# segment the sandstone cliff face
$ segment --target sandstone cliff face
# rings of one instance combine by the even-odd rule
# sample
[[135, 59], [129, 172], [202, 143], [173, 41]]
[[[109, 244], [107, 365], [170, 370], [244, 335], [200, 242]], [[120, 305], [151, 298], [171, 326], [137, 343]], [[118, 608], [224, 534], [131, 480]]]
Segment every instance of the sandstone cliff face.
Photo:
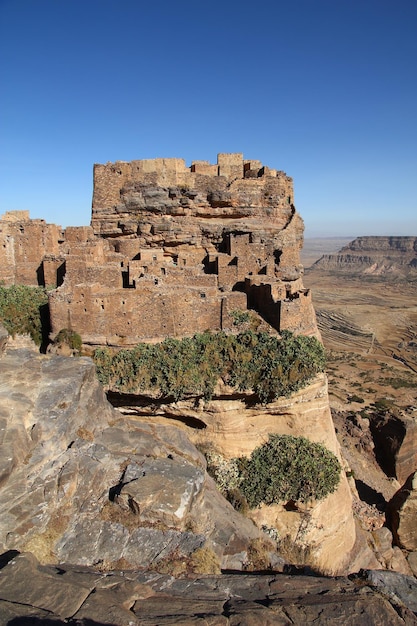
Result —
[[399, 237], [371, 236], [367, 237], [359, 237], [340, 250], [337, 254], [323, 255], [312, 267], [326, 271], [339, 271], [351, 274], [359, 274], [377, 276], [397, 277], [415, 275], [417, 268], [417, 237]]
[[276, 555], [273, 543], [257, 529], [251, 521], [238, 514], [222, 497], [205, 471], [205, 461], [183, 432], [174, 426], [136, 419], [125, 419], [106, 401], [103, 391], [96, 379], [94, 365], [88, 358], [46, 357], [28, 349], [7, 349], [0, 359], [0, 375], [2, 382], [0, 393], [0, 496], [3, 504], [0, 522], [0, 549], [30, 551], [43, 563], [69, 562], [81, 565], [94, 565], [106, 568], [116, 567], [145, 568], [182, 567], [174, 564], [197, 563], [196, 551], [202, 550], [213, 567], [250, 568], [250, 546], [253, 541], [261, 541], [277, 568], [284, 562]]
[[396, 493], [388, 504], [387, 515], [388, 522], [393, 532], [396, 543], [401, 547], [413, 552], [417, 552], [417, 527], [416, 523], [417, 515], [417, 472], [413, 472], [407, 479], [401, 489]]
[[[329, 408], [326, 375], [319, 375], [309, 386], [293, 394], [288, 398], [281, 398], [265, 406], [254, 405], [249, 395], [242, 394], [238, 397], [233, 391], [225, 386], [217, 387], [217, 394], [209, 403], [202, 403], [196, 408], [194, 401], [181, 401], [174, 404], [152, 406], [152, 419], [171, 419], [183, 424], [191, 439], [196, 443], [212, 449], [228, 459], [239, 456], [249, 456], [253, 449], [268, 440], [268, 435], [272, 433], [306, 436], [312, 441], [321, 443], [341, 459]], [[343, 470], [338, 490], [324, 500], [289, 510], [284, 505], [264, 506], [250, 513], [259, 527], [266, 526], [277, 530], [283, 545], [289, 546], [288, 558], [294, 562], [307, 563], [321, 571], [329, 573], [339, 573], [348, 571], [356, 538], [356, 532], [352, 509], [352, 496]], [[134, 407], [134, 397], [129, 410], [148, 416], [150, 406]], [[365, 567], [369, 562], [376, 563], [364, 545], [361, 566]]]

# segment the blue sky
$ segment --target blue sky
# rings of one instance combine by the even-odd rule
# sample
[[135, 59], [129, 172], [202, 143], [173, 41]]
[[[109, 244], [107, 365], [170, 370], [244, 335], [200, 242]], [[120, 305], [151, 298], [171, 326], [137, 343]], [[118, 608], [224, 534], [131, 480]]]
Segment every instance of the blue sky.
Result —
[[90, 223], [93, 163], [160, 157], [182, 157], [187, 163], [200, 158], [216, 163], [217, 152], [243, 152], [246, 159], [260, 159], [265, 165], [286, 171], [294, 180], [296, 205], [306, 224], [306, 236], [387, 234], [417, 236], [417, 0], [286, 0], [193, 2], [189, 1], [91, 0], [0, 0], [0, 212], [29, 208], [31, 215], [66, 226]]

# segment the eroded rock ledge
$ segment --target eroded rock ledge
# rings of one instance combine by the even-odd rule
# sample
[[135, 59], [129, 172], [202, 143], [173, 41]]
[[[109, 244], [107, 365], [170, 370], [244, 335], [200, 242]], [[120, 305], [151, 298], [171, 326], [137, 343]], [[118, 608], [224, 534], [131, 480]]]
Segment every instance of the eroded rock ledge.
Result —
[[44, 623], [53, 624], [111, 624], [115, 626], [153, 626], [193, 624], [227, 626], [258, 624], [272, 625], [309, 624], [326, 625], [338, 622], [352, 626], [409, 626], [417, 624], [417, 582], [412, 578], [391, 572], [365, 572], [360, 576], [348, 578], [329, 578], [280, 574], [211, 576], [180, 579], [153, 572], [118, 571], [100, 572], [87, 568], [65, 566], [41, 566], [31, 554], [4, 555], [3, 562], [9, 561], [0, 572], [0, 619], [2, 624], [16, 625]]
[[124, 417], [109, 404], [97, 379], [93, 362], [88, 358], [48, 357], [28, 349], [8, 349], [0, 359], [0, 460], [0, 496], [3, 504], [0, 522], [0, 550], [32, 551], [42, 563], [69, 562], [88, 566], [116, 567], [121, 564], [131, 568], [163, 567], [167, 562], [172, 567], [197, 567], [193, 554], [202, 549], [216, 572], [222, 568], [243, 569], [250, 566], [250, 546], [255, 541], [261, 541], [272, 564], [278, 568], [283, 562], [276, 553], [276, 546], [248, 519], [237, 513], [222, 497], [205, 471], [205, 460], [182, 430], [170, 425]]

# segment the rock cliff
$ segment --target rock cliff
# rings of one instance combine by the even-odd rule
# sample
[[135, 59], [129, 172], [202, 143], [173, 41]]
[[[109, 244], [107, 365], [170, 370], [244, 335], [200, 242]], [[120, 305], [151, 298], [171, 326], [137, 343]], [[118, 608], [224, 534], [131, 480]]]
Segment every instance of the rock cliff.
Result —
[[[0, 547], [5, 551], [26, 551], [35, 556], [21, 558], [22, 570], [36, 572], [51, 582], [57, 572], [49, 565], [63, 562], [102, 570], [147, 570], [142, 579], [136, 572], [120, 590], [130, 617], [142, 608], [141, 601], [160, 592], [143, 580], [162, 580], [153, 571], [178, 575], [225, 570], [284, 569], [287, 562], [300, 563], [333, 575], [380, 566], [355, 526], [350, 488], [343, 470], [338, 490], [319, 503], [262, 506], [243, 518], [224, 500], [207, 474], [205, 459], [194, 444], [211, 447], [227, 459], [249, 454], [272, 433], [304, 436], [329, 448], [343, 463], [331, 420], [325, 375], [320, 375], [302, 390], [261, 407], [248, 393], [238, 393], [219, 383], [211, 401], [194, 398], [165, 404], [150, 397], [119, 397], [124, 415], [107, 403], [90, 359], [40, 355], [28, 348], [8, 346], [0, 359], [1, 390], [0, 491], [4, 504], [0, 527]], [[293, 204], [292, 180], [283, 173], [268, 169], [256, 161], [244, 161], [242, 155], [219, 155], [217, 165], [195, 161], [189, 169], [181, 159], [158, 159], [95, 166], [92, 226], [53, 231], [54, 245], [37, 246], [27, 275], [21, 258], [7, 280], [55, 285], [49, 300], [53, 337], [63, 327], [80, 332], [85, 346], [110, 345], [116, 349], [143, 341], [154, 342], [167, 336], [182, 337], [207, 329], [233, 331], [234, 313], [248, 310], [275, 335], [285, 330], [319, 336], [309, 290], [304, 288], [299, 257], [304, 225]], [[92, 588], [106, 605], [102, 576], [89, 570], [91, 589], [81, 593], [79, 606], [62, 611], [10, 595], [2, 599], [66, 618], [91, 619]], [[0, 225], [10, 260], [31, 225], [24, 215]], [[221, 594], [223, 623], [239, 623], [234, 593]], [[391, 242], [394, 258], [414, 254], [415, 239], [411, 245]], [[300, 602], [293, 602], [282, 623], [288, 623], [299, 610], [316, 619]], [[161, 596], [146, 605], [158, 624], [165, 618], [155, 611]], [[274, 599], [262, 591], [255, 601], [278, 609]], [[367, 249], [362, 239], [348, 253], [359, 259]], [[398, 623], [386, 602], [382, 610], [386, 623]], [[280, 546], [262, 531], [261, 526], [280, 537]], [[410, 454], [397, 462], [408, 468]], [[0, 330], [0, 352], [7, 343]], [[338, 584], [326, 590], [339, 596]], [[175, 604], [170, 593], [164, 599]]]
[[[234, 312], [250, 310], [272, 332], [290, 331], [319, 336], [309, 290], [303, 286], [299, 253], [303, 240], [303, 223], [294, 206], [292, 180], [283, 172], [266, 168], [258, 161], [244, 160], [242, 154], [220, 154], [216, 165], [198, 161], [187, 167], [182, 159], [158, 159], [98, 165], [94, 167], [94, 189], [91, 227], [67, 228], [57, 250], [43, 257], [37, 277], [54, 277], [57, 288], [49, 293], [49, 307], [53, 337], [63, 327], [79, 332], [85, 345], [110, 345], [116, 348], [173, 336], [181, 337], [205, 330], [233, 330]], [[71, 431], [51, 431], [66, 447], [59, 455], [66, 467], [62, 480], [70, 494], [84, 493], [78, 481], [80, 457], [103, 492], [113, 489], [111, 504], [119, 506], [121, 519], [138, 511], [146, 524], [159, 524], [183, 533], [190, 525], [200, 529], [199, 505], [218, 496], [205, 473], [201, 455], [194, 458], [184, 440], [185, 459], [173, 470], [172, 450], [161, 443], [163, 458], [131, 461], [136, 446], [125, 448], [126, 432], [133, 443], [150, 427], [154, 438], [164, 438], [154, 429], [167, 429], [166, 418], [178, 418], [185, 433], [197, 443], [213, 446], [228, 458], [236, 454], [248, 454], [271, 433], [303, 435], [326, 446], [340, 458], [329, 410], [326, 377], [321, 377], [289, 399], [280, 399], [264, 408], [223, 389], [208, 404], [197, 407], [181, 402], [156, 409], [148, 398], [141, 416], [147, 428], [135, 426], [138, 416], [125, 418], [123, 425], [103, 427], [103, 417], [116, 424], [106, 408], [98, 421], [91, 416]], [[349, 570], [356, 538], [349, 487], [343, 472], [337, 493], [302, 510], [268, 506], [253, 514], [259, 526], [266, 525], [279, 531], [283, 539], [296, 548], [297, 558], [323, 571], [334, 573]], [[77, 543], [86, 530], [99, 538], [112, 522], [115, 508], [100, 500], [101, 521], [91, 522], [89, 504], [73, 499], [70, 518], [79, 507], [87, 512], [60, 533], [61, 539], [46, 540], [45, 553], [65, 561], [70, 551], [89, 565], [99, 558], [100, 539], [87, 548]], [[29, 359], [33, 373], [32, 388], [40, 383], [40, 372], [61, 368], [33, 355]], [[113, 562], [125, 557], [130, 539], [122, 523], [118, 531], [117, 549], [108, 558]], [[158, 489], [157, 506], [152, 498], [161, 475], [168, 479], [174, 473], [180, 488], [171, 502], [172, 488]], [[34, 536], [51, 537], [49, 526], [53, 521], [42, 520], [41, 530], [28, 532], [27, 542]], [[26, 432], [23, 458], [36, 458]], [[221, 526], [211, 521], [204, 534], [214, 533], [209, 549], [217, 543], [214, 529]], [[248, 540], [257, 538], [254, 525], [240, 534]], [[96, 446], [103, 452], [103, 463], [95, 467]], [[66, 498], [56, 514], [66, 521]], [[18, 232], [22, 216], [7, 219]], [[370, 553], [363, 547], [363, 566], [369, 564]], [[64, 398], [63, 416], [73, 403]], [[220, 559], [228, 555], [226, 548], [216, 550]], [[33, 485], [22, 482], [21, 490], [33, 490]], [[201, 546], [191, 540], [190, 554]], [[25, 358], [21, 358], [20, 368], [26, 372]], [[12, 533], [5, 548], [13, 548]], [[226, 522], [224, 533], [234, 535]], [[93, 390], [91, 369], [87, 383]], [[10, 517], [15, 528], [21, 528], [15, 519]], [[33, 524], [24, 518], [22, 527]], [[119, 446], [126, 458], [119, 458]], [[62, 397], [71, 393], [64, 387]], [[3, 357], [4, 367], [11, 357]], [[60, 415], [55, 407], [47, 410]], [[185, 424], [200, 424], [196, 429]], [[50, 487], [59, 495], [59, 487]]]
[[[249, 456], [253, 449], [266, 441], [271, 433], [306, 436], [311, 440], [322, 444], [338, 456], [342, 462], [329, 409], [326, 375], [319, 375], [309, 386], [293, 394], [288, 398], [281, 398], [265, 406], [255, 405], [249, 394], [237, 394], [224, 385], [217, 388], [217, 395], [209, 402], [195, 405], [195, 400], [182, 401], [172, 404], [153, 404], [149, 398], [148, 404], [142, 400], [142, 406], [136, 406], [134, 396], [123, 401], [125, 411], [167, 419], [182, 424], [195, 425], [195, 428], [186, 427], [190, 437], [197, 445], [211, 449], [228, 459], [238, 456]], [[288, 510], [284, 505], [264, 506], [251, 513], [259, 527], [265, 526], [277, 529], [282, 542], [292, 547], [288, 557], [292, 558], [328, 573], [348, 572], [353, 558], [352, 551], [357, 537], [352, 510], [352, 497], [344, 471], [337, 491], [322, 501]], [[375, 563], [367, 549], [363, 546], [361, 567]]]
[[332, 271], [345, 272], [353, 275], [358, 274], [396, 278], [415, 275], [417, 271], [417, 238], [402, 236], [393, 237], [377, 236], [370, 236], [366, 237], [359, 237], [342, 248], [337, 254], [324, 255], [311, 267], [325, 271]]
[[172, 425], [132, 418], [125, 418], [108, 403], [95, 375], [94, 363], [88, 358], [72, 358], [41, 355], [30, 349], [8, 347], [0, 359], [1, 390], [0, 495], [3, 503], [0, 524], [0, 550], [29, 550], [43, 563], [67, 562], [104, 567], [157, 568], [198, 568], [199, 559], [206, 558], [206, 567], [241, 569], [250, 566], [250, 549], [253, 542], [261, 542], [275, 567], [283, 566], [273, 543], [248, 520], [236, 512], [222, 497], [205, 471], [205, 460], [188, 439], [185, 433]]
[[209, 329], [230, 329], [233, 311], [251, 309], [276, 331], [287, 329], [301, 334], [318, 335], [310, 291], [304, 288], [299, 253], [303, 240], [303, 223], [294, 206], [292, 179], [283, 172], [265, 167], [258, 161], [243, 160], [243, 154], [219, 154], [216, 165], [196, 160], [189, 168], [182, 159], [157, 159], [96, 165], [94, 169], [94, 188], [91, 227], [67, 228], [64, 233], [40, 220], [30, 220], [27, 214], [8, 212], [0, 222], [0, 280], [58, 287], [50, 293], [49, 306], [53, 338], [61, 329], [70, 327], [82, 336], [84, 344], [123, 346], [162, 339], [166, 336], [182, 337]]

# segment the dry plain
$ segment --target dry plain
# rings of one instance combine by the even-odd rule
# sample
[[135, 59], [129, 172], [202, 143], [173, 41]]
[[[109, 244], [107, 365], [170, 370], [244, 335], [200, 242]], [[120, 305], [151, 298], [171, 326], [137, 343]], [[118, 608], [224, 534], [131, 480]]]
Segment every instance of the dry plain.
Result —
[[330, 404], [339, 440], [345, 457], [354, 471], [356, 484], [364, 487], [362, 497], [382, 508], [398, 487], [398, 483], [381, 472], [370, 447], [364, 444], [366, 434], [355, 427], [362, 416], [380, 406], [391, 407], [393, 413], [417, 419], [417, 274], [414, 280], [389, 279], [382, 277], [351, 275], [338, 271], [322, 271], [313, 263], [323, 254], [332, 254], [348, 242], [340, 239], [307, 240], [301, 257], [305, 268], [304, 285], [312, 290], [314, 306], [318, 324], [327, 353]]

